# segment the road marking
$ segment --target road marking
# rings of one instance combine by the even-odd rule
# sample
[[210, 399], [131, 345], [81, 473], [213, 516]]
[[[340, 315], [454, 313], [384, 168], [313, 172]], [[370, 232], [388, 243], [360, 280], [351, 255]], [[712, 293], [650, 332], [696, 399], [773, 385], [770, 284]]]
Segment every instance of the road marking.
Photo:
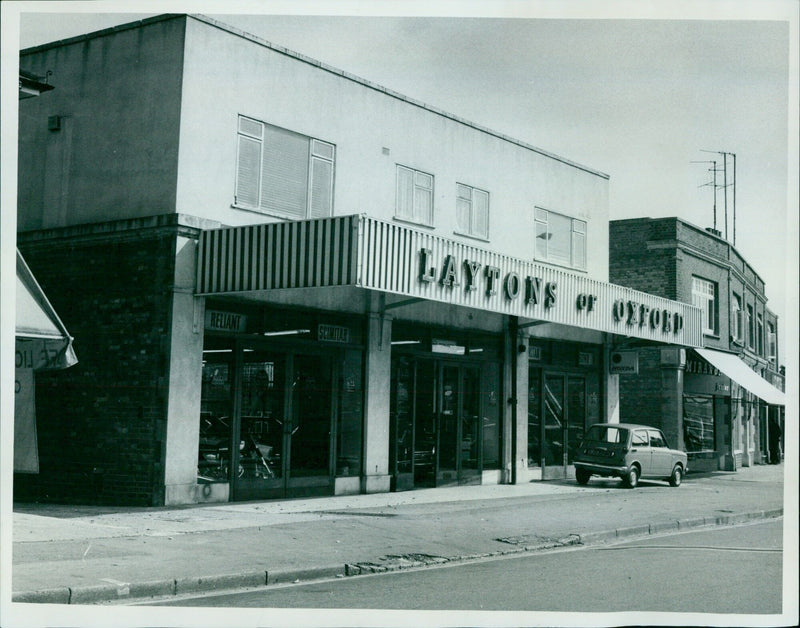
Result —
[[695, 546], [660, 545], [631, 545], [622, 547], [602, 547], [596, 548], [603, 551], [614, 550], [639, 549], [670, 549], [693, 550], [728, 551], [751, 552], [764, 552], [783, 553], [783, 548], [763, 548], [741, 547], [735, 547]]

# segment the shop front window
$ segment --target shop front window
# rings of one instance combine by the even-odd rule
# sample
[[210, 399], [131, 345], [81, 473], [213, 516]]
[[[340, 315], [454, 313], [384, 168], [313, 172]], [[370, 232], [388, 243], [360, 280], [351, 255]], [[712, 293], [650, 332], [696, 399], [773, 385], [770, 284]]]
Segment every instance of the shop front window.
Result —
[[281, 356], [254, 355], [251, 353], [246, 355], [242, 370], [242, 404], [239, 449], [239, 463], [237, 470], [237, 478], [268, 480], [282, 477], [283, 440], [285, 363]]
[[715, 448], [714, 415], [714, 408], [713, 397], [709, 395], [684, 395], [684, 414], [683, 427], [685, 448], [687, 453], [713, 452]]
[[540, 373], [532, 369], [529, 378], [528, 405], [528, 467], [539, 467], [541, 460], [541, 417], [540, 412], [541, 392]]
[[500, 469], [501, 423], [499, 395], [500, 375], [500, 363], [490, 361], [483, 366], [483, 410], [482, 414], [483, 420], [483, 465], [483, 469]]
[[362, 435], [362, 401], [363, 397], [362, 382], [362, 355], [360, 351], [348, 350], [345, 354], [341, 376], [340, 399], [340, 409], [338, 415], [336, 442], [337, 459], [336, 470], [336, 476], [359, 476], [361, 467]]
[[202, 371], [201, 406], [199, 434], [198, 471], [198, 483], [204, 484], [228, 481], [231, 456], [230, 449], [232, 434], [231, 379], [232, 371], [230, 362], [232, 351], [223, 351], [217, 352], [204, 352], [204, 361]]

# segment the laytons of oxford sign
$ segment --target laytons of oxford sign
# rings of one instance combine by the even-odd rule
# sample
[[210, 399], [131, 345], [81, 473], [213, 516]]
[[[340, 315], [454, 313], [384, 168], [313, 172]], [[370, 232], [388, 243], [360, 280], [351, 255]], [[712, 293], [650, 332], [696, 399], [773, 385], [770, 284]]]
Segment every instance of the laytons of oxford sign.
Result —
[[[268, 291], [292, 291], [299, 288], [320, 290], [327, 303], [338, 294], [349, 305], [359, 302], [349, 293], [340, 291], [341, 286], [386, 293], [388, 306], [391, 295], [465, 307], [512, 316], [691, 347], [702, 346], [701, 312], [699, 308], [590, 278], [589, 274], [508, 256], [396, 222], [376, 219], [362, 214], [318, 219], [221, 228], [203, 231], [199, 241], [197, 295], [250, 294], [250, 298], [265, 298]], [[314, 291], [297, 292], [298, 303], [313, 303]]]
[[[486, 265], [481, 273], [482, 265], [479, 261], [466, 259], [459, 263], [453, 255], [446, 255], [439, 268], [431, 264], [432, 250], [423, 247], [419, 252], [420, 265], [419, 280], [425, 283], [437, 282], [442, 286], [449, 289], [460, 287], [469, 292], [477, 291], [479, 282], [483, 280], [483, 292], [487, 298], [496, 298], [499, 292], [508, 300], [522, 299], [526, 307], [533, 307], [542, 304], [546, 310], [556, 305], [558, 295], [558, 283], [554, 281], [544, 282], [541, 277], [528, 275], [522, 278], [516, 271], [508, 271], [501, 279], [501, 269], [496, 266]], [[653, 308], [645, 303], [619, 298], [613, 301], [612, 310], [614, 320], [618, 322], [625, 321], [627, 326], [648, 327], [668, 333], [677, 334], [684, 328], [684, 316], [680, 312], [663, 309]], [[575, 299], [575, 309], [591, 314], [598, 302], [598, 295], [579, 293]]]

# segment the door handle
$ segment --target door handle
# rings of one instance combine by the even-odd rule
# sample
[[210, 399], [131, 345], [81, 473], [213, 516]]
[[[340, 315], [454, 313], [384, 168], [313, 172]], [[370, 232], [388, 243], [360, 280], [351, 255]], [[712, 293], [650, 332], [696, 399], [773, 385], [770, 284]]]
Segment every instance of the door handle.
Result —
[[634, 448], [632, 449], [631, 450], [632, 453], [638, 452], [638, 449]]

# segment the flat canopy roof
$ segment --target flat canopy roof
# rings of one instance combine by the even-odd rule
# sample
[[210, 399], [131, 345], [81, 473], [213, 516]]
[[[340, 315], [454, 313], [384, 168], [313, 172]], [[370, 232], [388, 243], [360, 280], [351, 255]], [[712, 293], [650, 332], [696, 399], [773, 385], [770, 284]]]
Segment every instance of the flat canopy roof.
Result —
[[581, 274], [489, 251], [403, 225], [360, 215], [274, 223], [208, 230], [201, 233], [196, 295], [240, 295], [262, 291], [339, 286], [351, 286], [405, 297], [449, 304], [657, 342], [692, 347], [702, 347], [701, 313], [698, 307], [593, 279]]

